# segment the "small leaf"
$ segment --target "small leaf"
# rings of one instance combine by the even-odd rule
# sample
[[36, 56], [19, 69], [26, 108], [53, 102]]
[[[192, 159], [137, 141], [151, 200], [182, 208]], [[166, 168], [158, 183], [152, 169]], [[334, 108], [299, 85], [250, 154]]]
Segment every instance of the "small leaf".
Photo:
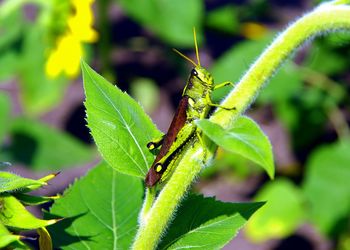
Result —
[[289, 180], [279, 179], [264, 186], [258, 193], [255, 198], [255, 200], [267, 200], [266, 205], [254, 214], [246, 226], [246, 235], [255, 242], [259, 242], [275, 238], [282, 238], [292, 234], [301, 223], [303, 221], [304, 217], [303, 196], [299, 189], [295, 186]]
[[149, 141], [160, 136], [160, 132], [155, 127], [149, 118], [135, 101], [125, 93], [121, 91], [95, 72], [86, 64], [82, 62], [82, 67], [86, 100], [85, 104], [87, 115], [88, 125], [100, 152], [110, 166], [123, 173], [144, 178], [154, 157], [149, 151], [146, 146]]
[[13, 194], [21, 203], [27, 206], [33, 206], [43, 204], [48, 202], [52, 202], [54, 200], [59, 198], [59, 196], [48, 197], [42, 196], [34, 196], [21, 193], [16, 193], [14, 194]]
[[[15, 235], [9, 232], [6, 228], [1, 222], [0, 225], [0, 249], [8, 249], [4, 247], [11, 245], [9, 244], [16, 242], [24, 246], [23, 243], [20, 242], [20, 235]], [[1, 211], [1, 206], [0, 209]], [[10, 249], [12, 249], [11, 247]]]
[[2, 194], [0, 196], [0, 222], [6, 226], [19, 230], [24, 229], [36, 229], [50, 225], [52, 225], [58, 221], [54, 219], [50, 220], [42, 220], [35, 217], [29, 212], [25, 208], [14, 196]]
[[36, 189], [41, 187], [46, 184], [46, 183], [42, 181], [25, 178], [9, 172], [0, 171], [0, 193], [5, 192], [12, 192], [18, 190], [22, 190], [25, 188], [32, 188]]
[[92, 148], [84, 144], [68, 134], [60, 131], [47, 125], [34, 120], [23, 118], [18, 118], [13, 121], [11, 130], [12, 136], [12, 142], [6, 153], [11, 157], [12, 157], [11, 162], [19, 162], [30, 166], [36, 170], [48, 169], [53, 170], [71, 167], [74, 165], [84, 164], [92, 160], [94, 156], [94, 152]]
[[205, 198], [202, 196], [196, 196], [192, 195], [183, 202], [174, 221], [170, 226], [169, 229], [159, 245], [158, 249], [180, 249], [184, 248], [189, 249], [220, 249], [235, 236], [251, 215], [263, 205], [263, 203], [226, 203], [218, 201], [213, 198]]
[[350, 187], [349, 183], [350, 177], [350, 170], [349, 166], [350, 158], [350, 140], [345, 140], [337, 143], [321, 147], [313, 152], [307, 163], [305, 179], [303, 185], [303, 191], [309, 203], [310, 215], [311, 221], [315, 223], [323, 233], [327, 233], [330, 234], [340, 223], [345, 218], [349, 218], [350, 206]]
[[220, 126], [207, 120], [201, 120], [196, 123], [204, 133], [208, 137], [219, 146], [230, 152], [238, 154], [249, 159], [264, 168], [270, 177], [270, 178], [274, 178], [274, 167], [272, 147], [267, 137], [254, 121], [247, 117], [241, 116], [234, 121], [231, 128], [225, 130]]
[[129, 249], [137, 228], [137, 217], [142, 204], [143, 188], [141, 181], [137, 178], [121, 174], [113, 169], [104, 162], [94, 168], [84, 177], [73, 184], [64, 194], [62, 198], [58, 199], [50, 209], [50, 214], [55, 216], [64, 217], [65, 219], [59, 223], [48, 228], [52, 236], [55, 248], [64, 249], [84, 249], [88, 248], [93, 249]]

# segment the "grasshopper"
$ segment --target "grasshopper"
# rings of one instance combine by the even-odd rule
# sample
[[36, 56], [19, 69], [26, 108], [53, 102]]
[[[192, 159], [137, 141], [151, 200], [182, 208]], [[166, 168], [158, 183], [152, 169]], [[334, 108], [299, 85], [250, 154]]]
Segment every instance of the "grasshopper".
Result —
[[187, 143], [194, 139], [193, 138], [198, 137], [199, 141], [203, 144], [201, 132], [194, 121], [198, 119], [203, 119], [207, 117], [212, 107], [216, 107], [228, 110], [232, 110], [236, 108], [228, 108], [212, 102], [211, 97], [212, 91], [228, 85], [233, 85], [233, 83], [228, 81], [214, 86], [214, 81], [212, 76], [206, 69], [201, 66], [199, 56], [195, 30], [194, 28], [194, 40], [197, 60], [197, 64], [192, 60], [178, 51], [174, 49], [174, 51], [194, 65], [182, 94], [182, 96], [174, 116], [167, 133], [160, 138], [157, 139], [148, 143], [147, 146], [149, 150], [153, 150], [159, 147], [159, 152], [156, 157], [145, 178], [145, 183], [147, 187], [153, 187], [159, 182], [165, 181], [172, 171], [173, 166], [173, 162], [178, 156]]

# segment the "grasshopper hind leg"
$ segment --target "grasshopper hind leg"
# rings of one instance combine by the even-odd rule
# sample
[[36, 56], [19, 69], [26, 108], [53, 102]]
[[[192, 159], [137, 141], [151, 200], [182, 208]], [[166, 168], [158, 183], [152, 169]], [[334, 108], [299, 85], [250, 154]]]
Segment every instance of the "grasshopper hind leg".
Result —
[[147, 143], [147, 148], [152, 151], [154, 149], [159, 148], [162, 144], [164, 140], [165, 135], [164, 135], [160, 137]]

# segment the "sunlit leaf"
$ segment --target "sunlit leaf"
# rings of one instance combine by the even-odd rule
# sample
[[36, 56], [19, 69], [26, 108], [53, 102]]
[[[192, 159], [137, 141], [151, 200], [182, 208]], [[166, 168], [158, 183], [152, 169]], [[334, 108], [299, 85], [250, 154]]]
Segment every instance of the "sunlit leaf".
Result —
[[18, 235], [13, 234], [9, 232], [5, 226], [1, 223], [0, 224], [0, 248], [3, 249], [7, 249], [4, 247], [8, 246], [12, 243], [16, 243], [21, 245], [24, 246], [23, 243], [20, 242], [20, 236]]
[[191, 196], [185, 200], [179, 209], [175, 218], [169, 229], [159, 245], [158, 249], [216, 249], [220, 249], [237, 234], [240, 229], [247, 221], [251, 215], [263, 205], [263, 203], [227, 203], [215, 200], [214, 198], [205, 198], [202, 196]]
[[236, 153], [249, 159], [264, 168], [268, 174], [272, 179], [274, 176], [274, 167], [272, 147], [270, 141], [257, 124], [252, 120], [247, 117], [241, 116], [234, 121], [231, 128], [225, 130], [220, 125], [213, 123], [208, 120], [201, 120], [196, 123], [207, 136], [219, 146], [228, 151], [234, 153]]
[[1, 194], [0, 197], [1, 212], [0, 215], [0, 222], [6, 226], [19, 230], [24, 229], [35, 229], [43, 227], [54, 224], [57, 220], [54, 219], [50, 220], [42, 220], [35, 217], [29, 212], [25, 208], [15, 197], [8, 194]]
[[25, 178], [9, 172], [0, 171], [0, 193], [5, 192], [11, 192], [21, 190], [31, 187], [37, 189], [35, 188], [40, 188], [41, 186], [46, 185], [46, 183], [42, 181]]
[[88, 125], [100, 152], [109, 165], [121, 172], [143, 178], [146, 174], [151, 163], [154, 158], [146, 146], [149, 141], [160, 136], [159, 132], [142, 109], [131, 97], [108, 82], [102, 77], [92, 70], [87, 64], [83, 63], [82, 66], [86, 99], [85, 104], [86, 108]]
[[58, 199], [54, 204], [50, 210], [50, 214], [65, 218], [64, 220], [48, 228], [52, 236], [55, 248], [64, 249], [79, 249], [83, 248], [98, 249], [129, 249], [137, 228], [137, 217], [142, 204], [143, 188], [141, 181], [137, 178], [121, 174], [110, 167], [107, 164], [103, 163], [93, 169], [84, 177], [77, 181], [64, 193], [62, 198]]

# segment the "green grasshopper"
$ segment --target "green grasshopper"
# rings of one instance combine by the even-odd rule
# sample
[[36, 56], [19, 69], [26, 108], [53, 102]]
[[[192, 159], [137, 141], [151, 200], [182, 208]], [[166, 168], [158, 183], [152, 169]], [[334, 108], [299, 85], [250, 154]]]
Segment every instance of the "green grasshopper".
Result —
[[211, 97], [212, 91], [228, 85], [233, 85], [233, 83], [228, 81], [214, 86], [214, 81], [210, 73], [205, 68], [201, 67], [199, 56], [195, 30], [194, 31], [194, 40], [197, 60], [197, 64], [192, 60], [178, 51], [174, 49], [178, 54], [194, 65], [182, 94], [182, 97], [167, 133], [157, 140], [152, 141], [147, 144], [148, 149], [152, 150], [160, 147], [159, 152], [157, 156], [145, 178], [145, 183], [147, 187], [153, 187], [159, 182], [165, 181], [172, 171], [173, 163], [187, 143], [197, 136], [203, 146], [203, 144], [201, 132], [194, 121], [198, 119], [203, 119], [207, 117], [212, 107], [217, 107], [228, 110], [232, 110], [236, 108], [227, 108], [212, 102]]

